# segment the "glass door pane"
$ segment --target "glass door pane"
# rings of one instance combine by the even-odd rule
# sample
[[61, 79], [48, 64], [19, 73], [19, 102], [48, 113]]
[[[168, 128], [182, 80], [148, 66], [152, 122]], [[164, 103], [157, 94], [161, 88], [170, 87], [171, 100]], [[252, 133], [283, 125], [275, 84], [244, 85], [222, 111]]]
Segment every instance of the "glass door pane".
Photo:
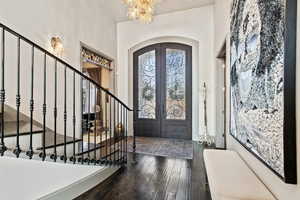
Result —
[[186, 118], [186, 61], [186, 52], [182, 50], [176, 49], [168, 49], [167, 47], [166, 52], [166, 119], [175, 120], [185, 120]]
[[156, 117], [156, 65], [155, 50], [154, 50], [143, 54], [138, 57], [138, 107], [139, 111], [138, 114], [138, 118], [143, 119], [155, 119]]

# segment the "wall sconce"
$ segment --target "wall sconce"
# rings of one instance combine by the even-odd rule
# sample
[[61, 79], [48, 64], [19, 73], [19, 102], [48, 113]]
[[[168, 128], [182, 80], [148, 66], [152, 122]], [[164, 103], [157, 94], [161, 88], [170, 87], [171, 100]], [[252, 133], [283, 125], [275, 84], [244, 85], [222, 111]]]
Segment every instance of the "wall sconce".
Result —
[[63, 52], [63, 47], [62, 40], [58, 37], [52, 37], [51, 40], [51, 46], [53, 51], [56, 55], [61, 56]]

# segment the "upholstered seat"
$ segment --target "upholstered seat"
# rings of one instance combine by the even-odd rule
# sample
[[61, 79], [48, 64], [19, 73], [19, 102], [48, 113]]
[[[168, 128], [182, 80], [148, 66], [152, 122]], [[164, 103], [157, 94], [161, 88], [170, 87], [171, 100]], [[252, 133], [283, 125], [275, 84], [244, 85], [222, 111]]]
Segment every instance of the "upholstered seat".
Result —
[[237, 153], [232, 151], [214, 150], [204, 150], [204, 159], [211, 193], [212, 197], [212, 200], [276, 200], [269, 190], [265, 186], [257, 177], [253, 172], [240, 157]]

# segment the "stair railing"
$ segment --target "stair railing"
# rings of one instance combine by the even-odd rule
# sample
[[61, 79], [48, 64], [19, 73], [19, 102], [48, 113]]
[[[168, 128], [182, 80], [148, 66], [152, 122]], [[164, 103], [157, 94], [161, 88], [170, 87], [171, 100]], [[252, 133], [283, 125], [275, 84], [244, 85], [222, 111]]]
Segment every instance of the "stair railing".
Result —
[[[0, 131], [0, 152], [1, 156], [12, 151], [17, 158], [24, 156], [30, 159], [51, 160], [55, 162], [60, 161], [66, 163], [124, 165], [127, 161], [127, 145], [128, 123], [128, 113], [132, 110], [124, 103], [109, 91], [64, 61], [37, 44], [0, 23], [1, 39], [0, 58], [1, 56], [0, 93], [1, 124]], [[6, 79], [11, 79], [6, 75], [8, 55], [6, 55], [7, 47], [6, 41], [8, 36], [16, 38], [16, 54], [17, 58], [16, 69], [16, 85], [17, 89], [16, 94], [16, 123], [15, 127], [16, 133], [13, 137], [15, 141], [14, 147], [8, 145], [8, 139], [12, 139], [12, 135], [6, 135], [5, 118], [6, 94], [8, 90], [13, 90], [6, 83]], [[30, 83], [29, 114], [30, 122], [29, 132], [23, 134], [20, 128], [21, 103], [22, 97], [21, 93], [23, 84], [20, 81], [25, 74], [21, 71], [22, 61], [22, 48], [25, 44], [31, 48], [30, 69]], [[40, 120], [42, 125], [41, 138], [41, 146], [36, 148], [34, 141], [35, 139], [35, 132], [34, 127], [36, 122], [35, 116], [38, 111], [35, 108], [35, 97], [42, 94], [42, 120]], [[88, 93], [84, 98], [88, 98], [88, 111], [83, 119], [82, 109], [79, 118], [76, 104], [83, 102], [78, 102], [78, 92], [82, 87], [83, 82], [87, 83], [89, 88]], [[43, 55], [42, 76], [37, 77], [37, 72], [36, 55]], [[92, 111], [90, 101], [99, 102], [102, 112], [98, 112], [96, 106]], [[43, 92], [36, 94], [36, 79], [40, 79], [39, 84], [42, 84]], [[20, 139], [25, 136], [29, 137], [28, 147], [24, 147]], [[54, 76], [54, 81], [49, 83], [47, 80], [49, 76], [49, 69], [53, 70], [50, 76]], [[63, 70], [63, 84], [59, 84], [60, 73], [59, 69]], [[80, 138], [78, 138], [78, 128], [77, 124], [80, 120], [81, 125]], [[102, 125], [96, 122], [101, 116], [104, 120]], [[47, 117], [53, 118], [48, 121], [52, 121], [51, 127], [47, 122]], [[49, 59], [53, 62], [55, 66], [49, 66]], [[63, 124], [63, 132], [59, 128], [59, 124]], [[62, 96], [57, 90], [63, 90]], [[53, 95], [48, 95], [50, 88]], [[81, 88], [77, 87], [79, 79]], [[59, 114], [63, 112], [62, 121]], [[63, 102], [57, 99], [63, 97]], [[53, 113], [48, 111], [53, 109]], [[72, 122], [68, 121], [69, 117]]]

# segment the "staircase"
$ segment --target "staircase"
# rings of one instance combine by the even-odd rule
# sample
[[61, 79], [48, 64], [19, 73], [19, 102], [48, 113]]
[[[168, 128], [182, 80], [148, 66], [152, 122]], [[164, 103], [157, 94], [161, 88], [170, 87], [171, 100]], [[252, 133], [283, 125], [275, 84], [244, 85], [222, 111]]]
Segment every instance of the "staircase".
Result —
[[[12, 157], [38, 161], [58, 162], [64, 164], [116, 167], [123, 167], [127, 162], [127, 149], [128, 115], [132, 110], [125, 104], [110, 92], [52, 53], [6, 26], [0, 23], [0, 116], [0, 156], [5, 157]], [[89, 110], [83, 118], [82, 107], [82, 96], [81, 90], [83, 82], [87, 83], [90, 88], [86, 97], [90, 105], [94, 97], [96, 102], [100, 102], [101, 114], [89, 106]], [[102, 124], [95, 122], [98, 114], [104, 120]]]

